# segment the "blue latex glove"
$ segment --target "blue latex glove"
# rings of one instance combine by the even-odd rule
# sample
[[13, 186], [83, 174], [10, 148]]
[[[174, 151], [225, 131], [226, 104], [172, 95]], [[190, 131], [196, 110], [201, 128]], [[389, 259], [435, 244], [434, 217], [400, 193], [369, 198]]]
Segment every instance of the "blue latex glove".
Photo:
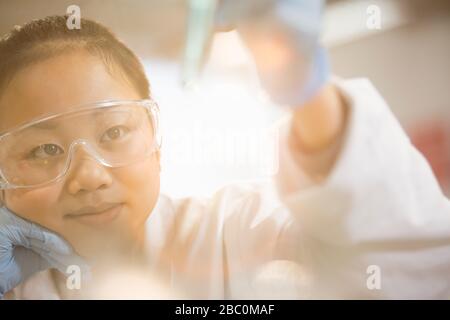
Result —
[[81, 269], [83, 274], [88, 274], [88, 268], [82, 259], [75, 255], [70, 245], [58, 235], [35, 224], [19, 217], [4, 207], [0, 207], [0, 300], [4, 294], [14, 288], [20, 283], [30, 276], [37, 272], [51, 268], [55, 268], [65, 274], [69, 265], [78, 265]]
[[[219, 0], [217, 7], [216, 23], [219, 28], [224, 29], [236, 28], [254, 56], [262, 85], [276, 103], [283, 105], [300, 106], [314, 96], [327, 80], [329, 72], [328, 60], [325, 51], [318, 43], [321, 21], [321, 16], [324, 0]], [[273, 56], [269, 44], [274, 44]]]

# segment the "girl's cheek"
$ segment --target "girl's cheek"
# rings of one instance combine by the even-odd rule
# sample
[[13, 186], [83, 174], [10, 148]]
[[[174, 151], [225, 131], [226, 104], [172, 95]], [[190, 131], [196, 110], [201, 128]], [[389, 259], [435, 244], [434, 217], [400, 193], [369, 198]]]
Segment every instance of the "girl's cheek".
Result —
[[55, 222], [59, 220], [58, 218], [61, 214], [59, 211], [59, 201], [61, 189], [60, 184], [56, 184], [45, 187], [26, 190], [10, 190], [5, 192], [5, 202], [7, 207], [16, 214], [26, 219], [40, 224], [48, 228], [54, 227]]
[[159, 155], [153, 155], [147, 159], [126, 167], [115, 169], [114, 180], [120, 183], [121, 187], [128, 191], [128, 195], [145, 194], [149, 197], [148, 191], [154, 189], [154, 185], [159, 184], [159, 174], [160, 172]]
[[145, 161], [126, 168], [117, 173], [116, 178], [124, 188], [126, 190], [128, 203], [133, 211], [132, 222], [133, 225], [139, 225], [147, 219], [156, 202], [159, 195], [160, 178], [159, 174], [160, 172], [159, 159], [154, 157], [153, 157]]

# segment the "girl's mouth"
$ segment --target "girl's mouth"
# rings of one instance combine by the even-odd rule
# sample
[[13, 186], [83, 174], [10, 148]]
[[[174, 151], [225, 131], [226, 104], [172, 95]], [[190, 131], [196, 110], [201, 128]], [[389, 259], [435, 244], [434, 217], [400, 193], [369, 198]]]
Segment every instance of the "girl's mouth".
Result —
[[123, 205], [122, 203], [118, 203], [114, 204], [107, 204], [96, 207], [87, 207], [80, 210], [76, 212], [65, 215], [65, 218], [87, 225], [94, 226], [102, 226], [110, 223], [116, 219], [122, 211]]

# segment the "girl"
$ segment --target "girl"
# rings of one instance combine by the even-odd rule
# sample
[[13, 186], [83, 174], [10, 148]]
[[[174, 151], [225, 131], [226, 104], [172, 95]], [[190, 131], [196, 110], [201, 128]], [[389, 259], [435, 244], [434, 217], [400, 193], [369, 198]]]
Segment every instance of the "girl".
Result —
[[320, 86], [319, 90], [281, 126], [280, 172], [272, 184], [231, 186], [220, 190], [210, 199], [172, 199], [159, 193], [160, 147], [157, 104], [152, 100], [147, 78], [137, 57], [104, 27], [92, 21], [82, 20], [81, 29], [67, 30], [65, 17], [55, 16], [31, 22], [14, 31], [0, 41], [0, 174], [3, 206], [0, 217], [0, 293], [19, 298], [71, 298], [62, 273], [73, 257], [72, 250], [90, 264], [93, 281], [117, 265], [144, 265], [164, 283], [193, 298], [302, 297], [331, 298], [448, 298], [450, 294], [450, 208], [425, 160], [412, 146], [380, 96], [366, 79], [347, 81], [335, 79]]

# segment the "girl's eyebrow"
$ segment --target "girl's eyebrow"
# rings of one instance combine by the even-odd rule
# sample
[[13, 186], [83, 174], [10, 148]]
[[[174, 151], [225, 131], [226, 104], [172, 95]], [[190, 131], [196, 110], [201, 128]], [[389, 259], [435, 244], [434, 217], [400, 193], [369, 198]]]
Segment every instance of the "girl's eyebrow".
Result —
[[[34, 128], [46, 130], [51, 130], [58, 129], [61, 125], [61, 123], [55, 119], [47, 119], [49, 120], [44, 120], [31, 125], [32, 126], [28, 128]], [[99, 108], [100, 112], [93, 112], [93, 113], [89, 115], [94, 121], [98, 119], [102, 120], [103, 119], [107, 117], [111, 116], [111, 114], [115, 115], [119, 114], [128, 113], [127, 110], [118, 109], [113, 112], [105, 112]]]

